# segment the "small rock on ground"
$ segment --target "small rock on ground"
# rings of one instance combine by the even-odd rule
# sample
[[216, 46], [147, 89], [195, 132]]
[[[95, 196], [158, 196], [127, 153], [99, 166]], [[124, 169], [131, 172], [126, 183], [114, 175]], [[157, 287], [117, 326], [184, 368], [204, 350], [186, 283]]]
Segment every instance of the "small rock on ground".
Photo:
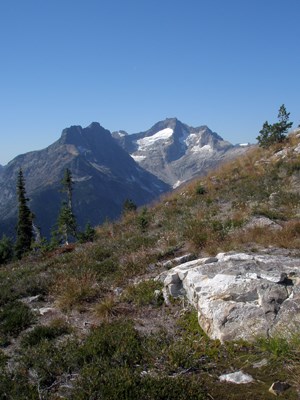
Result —
[[253, 382], [254, 380], [252, 376], [241, 371], [235, 371], [237, 372], [226, 374], [224, 374], [219, 377], [219, 380], [222, 382], [228, 382], [238, 384], [244, 384]]

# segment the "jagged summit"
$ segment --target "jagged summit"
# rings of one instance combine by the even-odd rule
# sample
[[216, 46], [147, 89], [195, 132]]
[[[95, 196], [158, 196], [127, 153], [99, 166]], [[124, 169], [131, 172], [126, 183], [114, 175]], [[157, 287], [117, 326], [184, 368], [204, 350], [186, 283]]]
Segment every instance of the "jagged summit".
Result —
[[79, 126], [72, 126], [63, 130], [60, 138], [54, 143], [45, 149], [24, 154], [13, 159], [3, 170], [0, 175], [0, 184], [2, 189], [0, 193], [0, 234], [6, 232], [13, 236], [16, 217], [16, 183], [17, 171], [22, 167], [26, 181], [27, 196], [31, 199], [30, 207], [36, 216], [36, 222], [42, 229], [42, 234], [47, 235], [56, 221], [61, 200], [60, 189], [60, 183], [66, 168], [70, 169], [75, 182], [74, 195], [74, 211], [80, 226], [84, 226], [88, 221], [94, 225], [99, 224], [107, 218], [113, 219], [120, 215], [125, 199], [130, 198], [138, 205], [146, 204], [154, 200], [162, 193], [169, 190], [169, 186], [138, 165], [127, 152], [118, 145], [109, 132], [98, 123], [94, 122], [86, 128]]
[[30, 206], [36, 216], [37, 224], [41, 226], [44, 235], [48, 233], [55, 222], [60, 205], [61, 198], [59, 190], [62, 177], [65, 169], [69, 167], [76, 185], [74, 199], [75, 213], [81, 226], [88, 221], [97, 225], [107, 218], [113, 219], [120, 215], [125, 199], [130, 198], [138, 205], [149, 203], [163, 193], [197, 176], [202, 175], [223, 161], [236, 156], [246, 151], [246, 147], [234, 146], [210, 130], [207, 126], [191, 127], [176, 118], [167, 118], [156, 123], [148, 130], [133, 134], [121, 130], [112, 134], [97, 122], [93, 122], [88, 126], [73, 125], [63, 130], [60, 138], [45, 149], [31, 152], [17, 156], [4, 167], [0, 167], [0, 233], [7, 232], [13, 236], [16, 217], [16, 195], [15, 186], [18, 168], [22, 167], [26, 181], [26, 189], [31, 202]]
[[131, 154], [132, 158], [144, 168], [158, 177], [165, 182], [174, 187], [199, 175], [204, 174], [210, 169], [226, 159], [232, 158], [238, 154], [246, 150], [245, 148], [237, 147], [226, 141], [216, 133], [212, 131], [205, 125], [201, 125], [197, 127], [192, 127], [182, 122], [176, 118], [168, 118], [158, 122], [146, 131], [124, 136], [125, 135], [114, 135], [114, 137], [123, 148]]
[[110, 131], [104, 128], [97, 122], [93, 122], [85, 128], [83, 128], [79, 125], [75, 125], [64, 129], [61, 134], [60, 143], [67, 143], [71, 144], [82, 143], [86, 143], [88, 144], [96, 140], [97, 142], [102, 141], [106, 138], [106, 140], [111, 140], [111, 135]]

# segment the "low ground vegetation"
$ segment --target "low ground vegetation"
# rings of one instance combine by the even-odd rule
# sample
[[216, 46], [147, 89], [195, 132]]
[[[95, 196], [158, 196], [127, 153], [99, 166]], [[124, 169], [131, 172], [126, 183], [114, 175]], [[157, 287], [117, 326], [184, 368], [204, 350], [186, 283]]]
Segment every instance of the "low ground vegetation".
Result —
[[[273, 399], [267, 388], [276, 380], [288, 381], [293, 387], [284, 393], [285, 399], [298, 399], [300, 369], [300, 343], [297, 336], [288, 341], [279, 338], [259, 339], [252, 343], [240, 342], [222, 344], [208, 338], [198, 325], [197, 314], [183, 301], [174, 301], [168, 306], [163, 303], [160, 283], [152, 279], [165, 270], [164, 261], [188, 253], [201, 257], [231, 250], [242, 250], [258, 252], [263, 248], [279, 247], [289, 249], [293, 255], [300, 255], [300, 234], [299, 153], [294, 151], [300, 139], [293, 135], [287, 141], [265, 149], [259, 148], [251, 150], [243, 157], [163, 198], [161, 202], [142, 210], [129, 209], [117, 223], [106, 223], [97, 228], [97, 237], [93, 242], [66, 246], [42, 255], [38, 252], [30, 254], [21, 260], [2, 266], [0, 272], [0, 399], [119, 399], [238, 399], [243, 398]], [[256, 382], [241, 387], [219, 382], [219, 375], [240, 369], [252, 375]], [[253, 218], [265, 216], [278, 227], [252, 225]], [[262, 361], [264, 366], [255, 369], [255, 364]]]

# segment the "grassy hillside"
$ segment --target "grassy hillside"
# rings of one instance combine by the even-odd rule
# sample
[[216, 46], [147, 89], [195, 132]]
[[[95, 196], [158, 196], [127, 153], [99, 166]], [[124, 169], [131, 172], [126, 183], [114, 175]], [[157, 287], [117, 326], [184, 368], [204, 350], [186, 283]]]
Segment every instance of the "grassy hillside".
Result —
[[[72, 245], [47, 254], [32, 254], [26, 259], [0, 268], [0, 399], [110, 399], [223, 399], [273, 399], [268, 389], [275, 380], [286, 380], [293, 386], [283, 394], [285, 399], [297, 399], [300, 386], [300, 342], [296, 336], [291, 342], [276, 338], [249, 343], [243, 342], [222, 344], [208, 338], [198, 325], [196, 313], [183, 301], [175, 301], [167, 307], [163, 302], [160, 283], [152, 279], [167, 268], [166, 261], [187, 254], [196, 257], [215, 254], [222, 251], [243, 250], [250, 252], [276, 252], [278, 248], [293, 256], [300, 257], [300, 137], [292, 135], [285, 144], [265, 150], [258, 148], [252, 149], [244, 156], [210, 173], [207, 177], [180, 188], [151, 207], [128, 213], [117, 223], [106, 223], [98, 228], [95, 242], [83, 245]], [[255, 382], [241, 386], [218, 382], [219, 375], [239, 369], [249, 373], [255, 378]], [[265, 362], [261, 368], [255, 368], [255, 362]]]

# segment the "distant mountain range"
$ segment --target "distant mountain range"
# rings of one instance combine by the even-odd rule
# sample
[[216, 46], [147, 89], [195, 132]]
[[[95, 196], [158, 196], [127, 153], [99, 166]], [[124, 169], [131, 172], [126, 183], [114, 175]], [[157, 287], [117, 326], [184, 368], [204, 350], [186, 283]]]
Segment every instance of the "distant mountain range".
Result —
[[228, 142], [223, 140], [217, 133], [211, 131], [207, 126], [191, 127], [181, 122], [175, 118], [170, 118], [157, 123], [147, 131], [129, 135], [125, 131], [113, 132], [112, 135], [118, 142], [122, 148], [126, 150], [138, 164], [174, 188], [187, 181], [197, 176], [205, 174], [209, 170], [215, 167], [220, 163], [235, 157], [245, 151], [245, 145], [239, 145], [235, 146]]
[[22, 167], [26, 183], [26, 190], [30, 201], [29, 205], [36, 218], [36, 224], [40, 226], [44, 235], [49, 234], [51, 228], [56, 221], [61, 202], [60, 183], [66, 168], [71, 170], [74, 182], [74, 212], [81, 227], [88, 221], [94, 224], [99, 224], [108, 218], [113, 219], [120, 214], [124, 201], [130, 197], [138, 206], [151, 202], [162, 193], [170, 190], [169, 186], [138, 165], [126, 151], [122, 149], [112, 137], [109, 131], [102, 127], [96, 122], [85, 128], [75, 125], [63, 131], [60, 139], [45, 149], [20, 155], [7, 164], [0, 172], [0, 233], [14, 234], [14, 229], [16, 222], [16, 180], [18, 169]]
[[5, 166], [0, 166], [0, 234], [14, 235], [17, 215], [16, 180], [18, 169], [22, 167], [26, 183], [26, 190], [30, 201], [29, 205], [35, 216], [36, 224], [41, 227], [42, 234], [47, 236], [56, 221], [61, 202], [60, 183], [66, 168], [71, 170], [74, 182], [74, 212], [81, 229], [88, 221], [94, 225], [102, 223], [106, 219], [114, 219], [120, 215], [125, 199], [132, 199], [138, 206], [149, 203], [174, 187], [206, 172], [225, 160], [235, 157], [245, 151], [247, 147], [231, 145], [204, 125], [194, 129], [173, 118], [159, 122], [147, 131], [131, 135], [123, 131], [111, 133], [95, 122], [86, 128], [74, 126], [63, 130], [60, 139], [45, 149], [17, 156]]

